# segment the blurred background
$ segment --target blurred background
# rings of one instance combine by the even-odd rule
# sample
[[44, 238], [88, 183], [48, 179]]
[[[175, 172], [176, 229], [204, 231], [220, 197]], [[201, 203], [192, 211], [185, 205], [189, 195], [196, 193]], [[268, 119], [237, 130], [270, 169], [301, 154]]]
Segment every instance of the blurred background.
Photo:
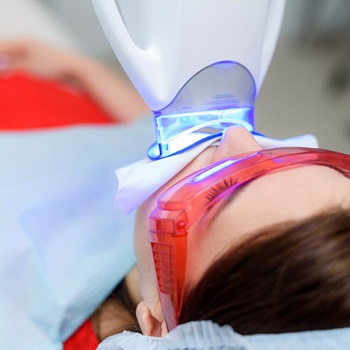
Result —
[[[317, 136], [321, 147], [350, 153], [350, 2], [346, 0], [287, 0], [287, 4], [281, 33], [276, 52], [256, 105], [256, 129], [270, 137], [285, 138], [307, 133], [311, 133]], [[75, 49], [100, 60], [117, 70], [121, 68], [110, 48], [101, 29], [89, 0], [0, 0], [0, 40], [5, 39], [29, 37], [54, 45], [69, 49]]]

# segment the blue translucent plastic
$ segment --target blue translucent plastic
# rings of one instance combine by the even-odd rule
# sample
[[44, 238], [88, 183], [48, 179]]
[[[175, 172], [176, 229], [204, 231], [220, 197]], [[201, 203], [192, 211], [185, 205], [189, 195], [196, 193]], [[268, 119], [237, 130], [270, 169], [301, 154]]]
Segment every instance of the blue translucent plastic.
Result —
[[159, 159], [180, 153], [202, 142], [220, 135], [228, 127], [234, 125], [240, 125], [252, 132], [254, 131], [254, 104], [256, 93], [254, 79], [248, 70], [237, 62], [229, 61], [223, 61], [211, 65], [203, 69], [193, 76], [183, 87], [172, 102], [164, 109], [154, 112], [157, 138], [157, 142], [150, 147], [147, 155], [152, 159]]

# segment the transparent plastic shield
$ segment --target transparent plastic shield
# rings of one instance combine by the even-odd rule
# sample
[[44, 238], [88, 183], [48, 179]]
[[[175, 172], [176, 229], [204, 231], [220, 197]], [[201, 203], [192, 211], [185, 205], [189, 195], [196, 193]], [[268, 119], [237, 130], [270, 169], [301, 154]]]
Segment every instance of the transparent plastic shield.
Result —
[[222, 61], [209, 66], [195, 74], [183, 87], [172, 102], [166, 108], [154, 112], [157, 138], [157, 142], [150, 147], [148, 154], [151, 159], [159, 159], [183, 152], [199, 143], [215, 137], [221, 135], [224, 129], [232, 125], [240, 125], [254, 132], [254, 103], [256, 95], [256, 89], [253, 77], [245, 67], [236, 62], [230, 61]]

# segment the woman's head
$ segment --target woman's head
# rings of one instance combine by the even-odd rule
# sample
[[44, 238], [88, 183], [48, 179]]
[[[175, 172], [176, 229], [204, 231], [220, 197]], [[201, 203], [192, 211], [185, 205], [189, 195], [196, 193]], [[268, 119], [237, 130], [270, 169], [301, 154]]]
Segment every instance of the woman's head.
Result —
[[211, 320], [221, 325], [231, 325], [234, 330], [242, 334], [275, 333], [350, 327], [350, 211], [337, 208], [297, 223], [291, 222], [266, 229], [246, 241], [238, 247], [231, 248], [209, 268], [195, 286], [188, 287], [180, 319], [181, 323], [197, 320]]
[[[211, 264], [231, 247], [238, 247], [240, 243], [265, 227], [289, 221], [295, 221], [307, 218], [321, 211], [327, 207], [335, 205], [347, 205], [350, 189], [350, 181], [334, 170], [319, 166], [302, 167], [260, 177], [240, 190], [226, 206], [214, 215], [207, 215], [192, 227], [188, 242], [188, 249], [191, 253], [188, 259], [188, 273], [186, 277], [186, 284], [195, 284]], [[244, 153], [258, 151], [262, 149], [245, 129], [235, 127], [228, 129], [218, 148], [213, 147], [205, 151], [156, 194], [142, 205], [138, 213], [135, 236], [135, 244], [140, 272], [141, 292], [144, 302], [139, 309], [139, 315], [148, 315], [142, 319], [148, 321], [153, 318], [163, 322], [163, 317], [159, 303], [148, 240], [148, 216], [155, 207], [155, 199], [168, 186], [192, 172], [221, 159], [238, 155]], [[149, 334], [161, 334], [153, 331], [153, 327], [149, 327]]]

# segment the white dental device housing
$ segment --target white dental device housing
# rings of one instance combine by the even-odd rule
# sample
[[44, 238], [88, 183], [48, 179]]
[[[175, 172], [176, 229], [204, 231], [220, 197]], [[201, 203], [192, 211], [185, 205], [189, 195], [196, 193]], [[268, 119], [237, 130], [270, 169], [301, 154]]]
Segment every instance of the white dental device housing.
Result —
[[[170, 149], [170, 138], [183, 129], [192, 130], [195, 125], [199, 123], [195, 117], [188, 123], [188, 127], [183, 127], [183, 121], [190, 118], [183, 118], [186, 114], [202, 112], [210, 110], [232, 110], [243, 107], [243, 114], [240, 119], [254, 128], [252, 110], [254, 102], [268, 68], [277, 40], [286, 0], [92, 0], [96, 12], [108, 39], [118, 59], [131, 80], [156, 117], [157, 130], [157, 139], [160, 146], [164, 143], [164, 149], [159, 152], [174, 154]], [[157, 117], [165, 117], [170, 115], [174, 123], [167, 121], [161, 124]], [[232, 97], [220, 106], [221, 96], [228, 94]], [[222, 74], [217, 63], [222, 63], [228, 74]], [[234, 79], [233, 85], [228, 81], [222, 83], [222, 77]], [[204, 72], [208, 80], [204, 80], [198, 72]], [[164, 134], [164, 125], [171, 131]], [[242, 97], [242, 91], [246, 91], [247, 95]], [[212, 72], [207, 70], [213, 65]], [[229, 67], [230, 63], [238, 66]], [[189, 82], [195, 78], [197, 82]], [[236, 116], [240, 113], [232, 113]]]

